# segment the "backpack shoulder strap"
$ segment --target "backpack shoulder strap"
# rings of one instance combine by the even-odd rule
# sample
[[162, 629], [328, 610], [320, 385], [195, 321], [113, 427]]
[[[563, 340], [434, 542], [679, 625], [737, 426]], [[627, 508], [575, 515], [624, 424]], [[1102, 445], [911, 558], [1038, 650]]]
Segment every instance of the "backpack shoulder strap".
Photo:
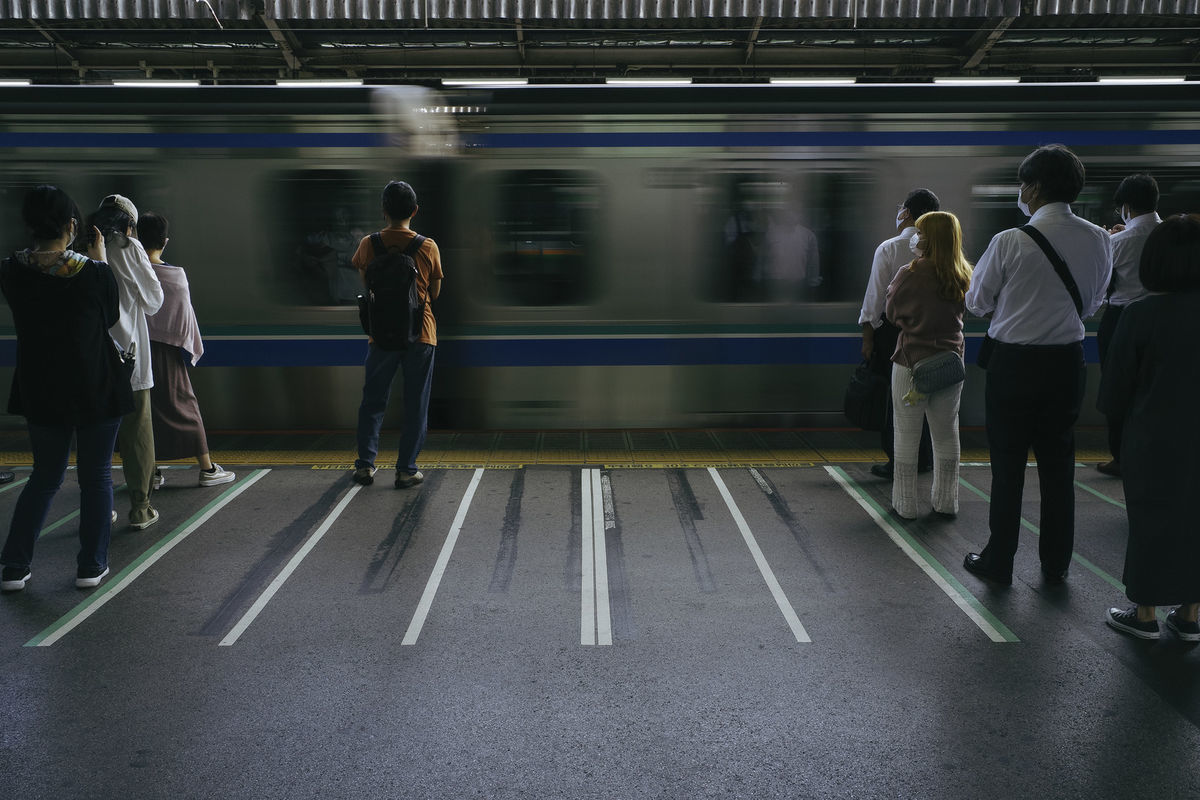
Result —
[[1025, 233], [1036, 242], [1051, 263], [1070, 295], [1078, 314], [1082, 317], [1083, 311], [1083, 303], [1079, 289], [1065, 262], [1041, 232], [1031, 225], [1028, 224], [1020, 227], [1021, 231]]
[[375, 255], [377, 257], [386, 253], [387, 249], [382, 241], [382, 237], [380, 232], [371, 233], [369, 238]]
[[416, 234], [404, 251], [404, 254], [413, 257], [417, 254], [427, 239], [424, 235]]

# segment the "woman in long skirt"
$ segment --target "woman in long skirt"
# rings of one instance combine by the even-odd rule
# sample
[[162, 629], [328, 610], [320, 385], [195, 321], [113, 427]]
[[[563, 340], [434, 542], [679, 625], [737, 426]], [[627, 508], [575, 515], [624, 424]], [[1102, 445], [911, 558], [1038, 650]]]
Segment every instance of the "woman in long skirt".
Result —
[[[162, 261], [162, 254], [168, 241], [168, 221], [160, 215], [148, 212], [139, 219], [139, 237], [163, 288], [164, 300], [161, 310], [147, 318], [150, 334], [151, 360], [155, 378], [151, 399], [156, 455], [161, 460], [195, 458], [200, 466], [199, 486], [204, 487], [233, 482], [235, 474], [212, 462], [202, 417], [187, 368], [194, 366], [203, 354], [203, 345], [184, 269]], [[155, 470], [155, 488], [166, 482], [160, 470]]]

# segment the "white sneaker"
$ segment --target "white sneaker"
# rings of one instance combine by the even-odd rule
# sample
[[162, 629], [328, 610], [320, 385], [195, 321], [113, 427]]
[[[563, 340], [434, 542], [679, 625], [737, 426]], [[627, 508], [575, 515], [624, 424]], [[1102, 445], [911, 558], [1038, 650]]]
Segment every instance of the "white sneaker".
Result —
[[218, 464], [214, 463], [212, 471], [200, 470], [199, 486], [204, 487], [209, 487], [227, 483], [234, 481], [237, 478], [235, 473], [224, 469]]
[[111, 513], [111, 524], [115, 525], [118, 519], [118, 513], [114, 508]]
[[[155, 508], [148, 508], [144, 516], [136, 516], [132, 511], [130, 515], [130, 521], [129, 528], [136, 530], [143, 530], [150, 527], [155, 524], [160, 520], [160, 514]], [[138, 521], [133, 521], [136, 517]]]
[[156, 469], [152, 479], [152, 486], [154, 490], [160, 489], [165, 483], [165, 476], [160, 472], [162, 471]]

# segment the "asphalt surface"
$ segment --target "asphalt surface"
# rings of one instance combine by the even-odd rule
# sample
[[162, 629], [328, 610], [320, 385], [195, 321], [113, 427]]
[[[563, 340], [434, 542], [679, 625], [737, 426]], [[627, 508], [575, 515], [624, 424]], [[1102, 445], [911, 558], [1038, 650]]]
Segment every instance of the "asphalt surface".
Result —
[[[0, 773], [7, 796], [29, 798], [1017, 798], [1179, 798], [1200, 796], [1200, 650], [1164, 632], [1157, 643], [1129, 639], [1103, 625], [1105, 609], [1125, 602], [1119, 587], [1126, 531], [1121, 482], [1078, 469], [1076, 562], [1064, 587], [1042, 584], [1034, 532], [1024, 531], [1011, 589], [988, 586], [962, 569], [962, 556], [986, 542], [989, 469], [965, 466], [959, 517], [905, 522], [888, 514], [890, 488], [860, 463], [838, 467], [597, 470], [565, 466], [430, 470], [423, 487], [397, 492], [384, 470], [375, 485], [357, 490], [342, 470], [240, 467], [234, 485], [196, 489], [195, 470], [168, 470], [168, 484], [153, 498], [163, 522], [142, 532], [115, 526], [110, 556], [113, 573], [97, 591], [73, 588], [78, 487], [69, 475], [47, 521], [63, 522], [40, 540], [27, 590], [0, 597]], [[1026, 520], [1037, 526], [1036, 477], [1026, 482]], [[20, 485], [0, 493], [0, 514], [11, 515]], [[597, 642], [611, 631], [611, 644], [581, 644], [593, 624]], [[601, 493], [585, 507], [591, 479]]]

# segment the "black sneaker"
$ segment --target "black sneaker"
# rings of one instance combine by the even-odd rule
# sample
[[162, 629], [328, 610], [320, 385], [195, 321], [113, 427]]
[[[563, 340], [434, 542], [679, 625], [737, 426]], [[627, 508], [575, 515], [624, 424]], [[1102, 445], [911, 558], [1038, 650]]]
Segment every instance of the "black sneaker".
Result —
[[24, 590], [27, 581], [31, 578], [30, 570], [26, 567], [13, 567], [5, 566], [0, 575], [0, 591], [12, 592]]
[[1110, 608], [1105, 619], [1109, 626], [1117, 630], [1142, 639], [1154, 640], [1160, 638], [1159, 626], [1157, 620], [1153, 620], [1144, 622], [1137, 619], [1137, 607], [1131, 607], [1127, 609]]
[[99, 585], [102, 579], [109, 574], [109, 567], [100, 567], [78, 568], [75, 584], [77, 588], [92, 588]]
[[417, 485], [423, 482], [424, 476], [422, 472], [418, 471], [412, 474], [398, 473], [395, 480], [395, 488], [400, 489], [406, 489]]
[[371, 466], [369, 467], [362, 467], [356, 468], [353, 474], [353, 481], [364, 486], [371, 486], [374, 482], [374, 476], [377, 471], [377, 467]]
[[1165, 622], [1167, 628], [1173, 632], [1180, 640], [1192, 642], [1200, 641], [1200, 623], [1186, 621], [1180, 618], [1178, 614], [1178, 609], [1174, 609], [1168, 613]]

